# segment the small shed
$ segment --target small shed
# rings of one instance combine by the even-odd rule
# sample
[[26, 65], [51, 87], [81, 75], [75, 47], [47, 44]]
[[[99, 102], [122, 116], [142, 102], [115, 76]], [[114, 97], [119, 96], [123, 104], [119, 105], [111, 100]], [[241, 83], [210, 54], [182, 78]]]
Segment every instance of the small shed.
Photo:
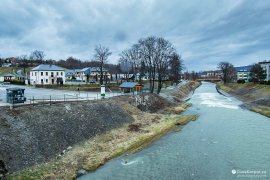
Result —
[[125, 82], [123, 83], [119, 86], [119, 87], [121, 91], [121, 92], [128, 93], [133, 92], [134, 94], [135, 90], [137, 92], [141, 92], [143, 87], [143, 85], [139, 83], [135, 82]]
[[9, 81], [15, 79], [15, 75], [13, 74], [8, 74], [10, 73], [2, 75], [4, 77], [4, 81]]
[[26, 100], [25, 96], [24, 98], [24, 93], [25, 89], [21, 88], [8, 88], [7, 90], [6, 88], [7, 96], [7, 103], [13, 103], [11, 104], [20, 103], [24, 103]]

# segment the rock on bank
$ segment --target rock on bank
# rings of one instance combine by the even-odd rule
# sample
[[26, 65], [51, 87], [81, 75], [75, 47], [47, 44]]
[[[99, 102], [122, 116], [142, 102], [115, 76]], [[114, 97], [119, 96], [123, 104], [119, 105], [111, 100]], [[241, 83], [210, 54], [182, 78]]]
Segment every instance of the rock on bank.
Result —
[[108, 101], [96, 101], [73, 103], [60, 104], [49, 106], [37, 106], [33, 107], [29, 106], [21, 107], [11, 110], [1, 107], [0, 120], [0, 159], [4, 162], [6, 169], [10, 172], [17, 171], [40, 162], [45, 162], [51, 158], [54, 157], [74, 144], [81, 142], [103, 132], [120, 126], [125, 123], [131, 123], [134, 119], [113, 101]]

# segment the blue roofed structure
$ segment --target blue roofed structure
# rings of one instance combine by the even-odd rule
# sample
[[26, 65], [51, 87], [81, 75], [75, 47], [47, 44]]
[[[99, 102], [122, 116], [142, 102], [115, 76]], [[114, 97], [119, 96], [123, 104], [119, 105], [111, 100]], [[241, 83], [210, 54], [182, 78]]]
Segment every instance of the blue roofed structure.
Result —
[[118, 87], [123, 88], [135, 88], [135, 86], [139, 83], [135, 82], [125, 82], [123, 83]]
[[6, 73], [8, 74], [4, 74], [1, 76], [6, 77], [15, 77], [15, 75], [14, 74]]
[[237, 72], [240, 71], [250, 71], [250, 70], [252, 66], [250, 64], [249, 66], [245, 66], [235, 67], [235, 69]]
[[33, 85], [39, 84], [44, 85], [49, 85], [47, 84], [54, 85], [61, 85], [65, 83], [65, 69], [61, 67], [55, 65], [45, 64], [41, 64], [38, 66], [33, 68], [30, 72], [30, 84]]
[[143, 85], [139, 83], [135, 82], [126, 82], [122, 83], [119, 87], [120, 88], [122, 92], [127, 93], [133, 92], [134, 94], [134, 91], [138, 92], [142, 91]]
[[31, 71], [64, 71], [64, 68], [58, 67], [60, 66], [45, 64], [40, 64], [40, 65], [32, 69]]

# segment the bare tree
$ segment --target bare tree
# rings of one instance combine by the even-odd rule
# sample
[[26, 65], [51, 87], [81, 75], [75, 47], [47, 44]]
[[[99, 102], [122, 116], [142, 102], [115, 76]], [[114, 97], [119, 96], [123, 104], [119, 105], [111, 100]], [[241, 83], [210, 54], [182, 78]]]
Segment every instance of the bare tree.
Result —
[[179, 83], [180, 79], [180, 75], [183, 69], [183, 61], [180, 55], [176, 53], [173, 53], [172, 57], [170, 61], [170, 70], [169, 75], [170, 73], [170, 81], [171, 79], [173, 83]]
[[132, 66], [133, 58], [132, 54], [131, 49], [127, 49], [129, 50], [125, 50], [120, 53], [120, 57], [119, 62], [121, 71], [125, 74], [125, 78], [128, 82], [130, 77], [129, 77], [132, 70]]
[[107, 63], [108, 58], [112, 53], [110, 52], [109, 48], [101, 46], [101, 45], [97, 46], [96, 45], [95, 50], [94, 59], [99, 62], [98, 67], [99, 67], [100, 75], [100, 82], [101, 86], [103, 83], [104, 74], [103, 76], [104, 65]]
[[156, 76], [156, 69], [155, 56], [155, 52], [156, 38], [157, 37], [151, 36], [144, 39], [140, 39], [138, 43], [137, 47], [139, 47], [139, 51], [138, 49], [140, 59], [145, 63], [146, 70], [149, 76], [150, 92], [151, 93], [155, 92], [154, 91], [155, 82]]
[[234, 78], [235, 74], [235, 70], [234, 66], [231, 63], [227, 62], [221, 62], [218, 64], [218, 68], [222, 71], [223, 75], [222, 74], [222, 79], [224, 83], [225, 84], [229, 82]]
[[26, 73], [26, 69], [28, 66], [28, 56], [26, 55], [22, 55], [17, 58], [20, 62], [19, 65], [19, 67], [23, 68], [23, 71], [25, 75]]
[[169, 76], [168, 75], [168, 71], [169, 63], [172, 58], [174, 53], [175, 53], [175, 50], [172, 45], [169, 41], [164, 39], [165, 38], [157, 38], [156, 41], [155, 61], [156, 69], [157, 69], [158, 83], [157, 94], [159, 94], [163, 86], [164, 81], [167, 80], [168, 80]]
[[40, 62], [41, 64], [43, 60], [45, 56], [45, 55], [43, 51], [36, 50], [32, 52], [29, 57], [30, 60], [34, 60]]
[[158, 83], [157, 92], [159, 94], [163, 85], [164, 81], [169, 78], [168, 73], [169, 65], [175, 51], [171, 43], [163, 38], [159, 37], [150, 36], [150, 37], [140, 39], [137, 44], [134, 44], [130, 49], [123, 51], [120, 55], [120, 62], [127, 62], [131, 63], [132, 67], [132, 71], [134, 75], [138, 72], [140, 72], [140, 82], [143, 75], [147, 73], [149, 80], [150, 93], [153, 93], [155, 88], [155, 81], [159, 82]]

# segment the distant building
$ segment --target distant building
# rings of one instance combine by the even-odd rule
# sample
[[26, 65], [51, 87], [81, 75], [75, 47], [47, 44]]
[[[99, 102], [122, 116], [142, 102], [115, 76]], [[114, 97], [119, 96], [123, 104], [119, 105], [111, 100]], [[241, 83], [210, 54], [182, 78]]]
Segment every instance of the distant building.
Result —
[[30, 71], [30, 84], [34, 85], [35, 84], [64, 84], [65, 82], [65, 71], [64, 69], [60, 67], [55, 65], [42, 64], [34, 68]]
[[141, 77], [141, 80], [146, 81], [144, 80], [149, 80], [149, 74], [147, 73], [143, 74], [140, 78], [140, 73], [137, 73], [135, 79], [136, 80], [140, 80]]
[[10, 63], [4, 63], [3, 62], [2, 67], [11, 67], [13, 65]]
[[125, 93], [129, 93], [133, 92], [134, 93], [135, 91], [138, 92], [142, 91], [143, 85], [139, 83], [135, 82], [125, 82], [123, 83], [119, 86], [119, 87], [121, 91], [121, 92]]
[[15, 79], [15, 75], [13, 74], [7, 73], [9, 74], [4, 74], [0, 76], [4, 77], [4, 81], [10, 81]]
[[270, 81], [270, 61], [262, 61], [264, 62], [259, 62], [259, 63], [261, 66], [266, 72], [266, 79], [264, 80], [269, 81]]
[[200, 72], [199, 75], [201, 78], [221, 78], [222, 76], [222, 71], [220, 70], [211, 70], [213, 71], [208, 71]]
[[240, 67], [235, 67], [235, 69], [237, 73], [237, 80], [245, 80], [245, 82], [249, 82], [250, 76], [250, 70], [252, 66], [242, 66]]
[[74, 69], [70, 70], [65, 70], [65, 74], [66, 80], [77, 80], [79, 76], [81, 70], [79, 69]]
[[[96, 67], [86, 67], [82, 69], [78, 72], [76, 79], [77, 80], [86, 82], [89, 81], [98, 81], [100, 79], [101, 75], [100, 68]], [[108, 71], [107, 69], [103, 68], [103, 80], [105, 81], [107, 79], [111, 79], [111, 75]]]

